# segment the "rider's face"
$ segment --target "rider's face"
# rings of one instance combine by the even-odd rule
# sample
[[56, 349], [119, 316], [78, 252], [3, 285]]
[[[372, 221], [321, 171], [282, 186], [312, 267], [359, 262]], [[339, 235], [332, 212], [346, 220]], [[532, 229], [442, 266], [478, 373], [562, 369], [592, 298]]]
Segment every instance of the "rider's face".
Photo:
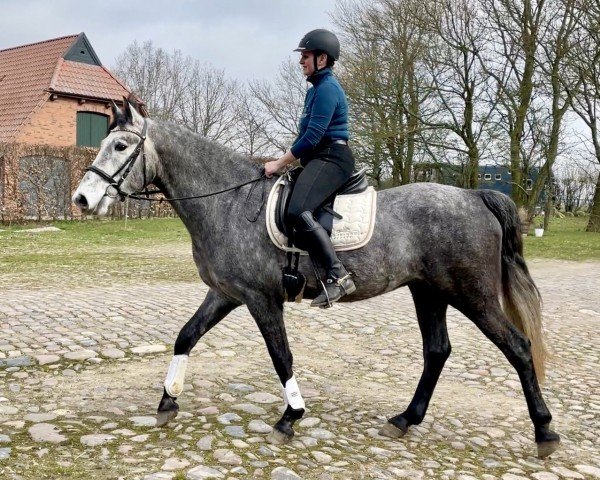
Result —
[[315, 71], [314, 64], [314, 52], [310, 51], [301, 52], [300, 60], [299, 62], [302, 67], [303, 75], [308, 76], [312, 75]]

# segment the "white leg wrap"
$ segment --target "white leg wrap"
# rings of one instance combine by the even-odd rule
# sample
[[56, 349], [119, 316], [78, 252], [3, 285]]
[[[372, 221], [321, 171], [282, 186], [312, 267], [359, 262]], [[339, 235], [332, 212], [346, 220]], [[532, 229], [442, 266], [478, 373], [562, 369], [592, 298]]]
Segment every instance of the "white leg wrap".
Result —
[[173, 397], [179, 397], [183, 391], [185, 373], [188, 362], [188, 355], [183, 354], [181, 355], [174, 355], [170, 364], [164, 384], [167, 394]]
[[305, 409], [305, 403], [301, 395], [295, 376], [293, 376], [286, 382], [283, 394], [286, 407], [289, 405], [294, 409]]

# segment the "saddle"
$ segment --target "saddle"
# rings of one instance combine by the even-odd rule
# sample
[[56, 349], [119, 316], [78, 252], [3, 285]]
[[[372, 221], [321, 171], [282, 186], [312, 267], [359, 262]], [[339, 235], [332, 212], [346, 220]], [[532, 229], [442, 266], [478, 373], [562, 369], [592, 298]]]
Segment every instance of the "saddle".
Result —
[[[366, 172], [367, 168], [365, 167], [351, 176], [347, 181], [314, 212], [314, 218], [319, 222], [331, 237], [333, 226], [333, 219], [337, 217], [340, 221], [343, 217], [333, 209], [336, 196], [362, 193], [369, 187], [366, 176]], [[295, 183], [302, 171], [302, 167], [297, 167], [284, 174], [280, 188], [280, 192], [275, 205], [275, 223], [277, 227], [287, 238], [291, 238], [292, 228], [287, 219], [287, 212], [291, 196]]]
[[[345, 251], [360, 248], [368, 243], [373, 233], [375, 220], [377, 192], [366, 181], [366, 168], [356, 173], [312, 214], [331, 237], [335, 251]], [[282, 282], [285, 301], [301, 301], [307, 278], [298, 270], [299, 256], [308, 253], [295, 247], [290, 240], [292, 231], [292, 227], [287, 219], [287, 212], [291, 195], [296, 181], [302, 171], [301, 166], [288, 172], [279, 178], [272, 188], [267, 201], [266, 214], [266, 223], [268, 234], [275, 246], [287, 253], [287, 265], [282, 268]]]

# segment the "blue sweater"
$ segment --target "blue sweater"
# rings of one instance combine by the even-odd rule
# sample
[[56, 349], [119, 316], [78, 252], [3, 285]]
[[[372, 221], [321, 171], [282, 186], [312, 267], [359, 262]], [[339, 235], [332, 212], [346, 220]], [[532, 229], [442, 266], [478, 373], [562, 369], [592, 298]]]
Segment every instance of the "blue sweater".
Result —
[[348, 120], [348, 107], [344, 91], [330, 68], [325, 68], [309, 77], [308, 81], [312, 83], [313, 87], [308, 89], [305, 99], [303, 112], [299, 124], [299, 133], [290, 150], [294, 158], [300, 158], [308, 154], [320, 141], [325, 140], [349, 139]]

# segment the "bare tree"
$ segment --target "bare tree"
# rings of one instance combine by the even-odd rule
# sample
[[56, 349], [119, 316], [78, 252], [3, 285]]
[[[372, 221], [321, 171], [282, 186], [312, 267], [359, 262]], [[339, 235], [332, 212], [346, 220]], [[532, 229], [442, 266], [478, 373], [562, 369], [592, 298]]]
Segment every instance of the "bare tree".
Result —
[[[600, 167], [600, 28], [600, 6], [596, 0], [579, 0], [576, 4], [576, 8], [580, 14], [575, 36], [575, 40], [569, 53], [569, 65], [570, 75], [578, 80], [577, 88], [572, 89], [570, 99], [572, 108], [585, 124], [589, 130], [592, 146], [592, 154]], [[590, 213], [590, 218], [586, 230], [592, 232], [600, 232], [600, 174], [597, 181]]]
[[146, 105], [151, 116], [161, 119], [175, 121], [177, 117], [177, 112], [185, 92], [186, 86], [189, 81], [191, 59], [183, 57], [181, 51], [177, 50], [170, 54], [160, 48], [155, 48], [151, 41], [147, 41], [140, 45], [135, 41], [127, 47], [117, 59], [113, 70], [118, 77], [123, 80]]
[[352, 132], [358, 154], [370, 160], [371, 176], [380, 182], [386, 172], [390, 174], [392, 185], [406, 184], [412, 180], [412, 168], [416, 153], [419, 126], [418, 115], [426, 90], [422, 85], [426, 80], [419, 66], [426, 48], [424, 29], [411, 20], [411, 13], [420, 7], [418, 0], [358, 0], [353, 2], [338, 3], [335, 21], [342, 33], [344, 47], [342, 52], [343, 68], [340, 76], [349, 98], [352, 116]]
[[273, 153], [273, 148], [268, 133], [268, 127], [272, 119], [248, 91], [244, 90], [239, 92], [236, 108], [236, 133], [235, 148], [243, 153], [253, 157], [266, 157]]
[[556, 195], [557, 193], [556, 203], [567, 212], [574, 212], [582, 208], [591, 206], [593, 199], [597, 175], [591, 173], [581, 166], [574, 162], [567, 166], [557, 175], [556, 184], [557, 188]]
[[177, 116], [180, 121], [193, 131], [207, 137], [228, 145], [234, 137], [234, 126], [237, 121], [235, 107], [235, 97], [239, 88], [237, 82], [227, 79], [224, 71], [214, 68], [209, 65], [202, 65], [198, 61], [192, 62], [188, 80], [183, 89], [183, 94], [179, 96]]
[[436, 162], [445, 159], [453, 163], [461, 163], [461, 178], [457, 183], [464, 188], [476, 188], [478, 184], [479, 163], [482, 151], [492, 139], [489, 130], [493, 128], [491, 117], [497, 101], [490, 99], [490, 86], [489, 77], [485, 75], [476, 55], [484, 48], [486, 39], [482, 16], [483, 12], [476, 0], [428, 0], [421, 3], [413, 18], [422, 24], [428, 35], [428, 47], [424, 56], [424, 64], [431, 79], [429, 100], [423, 107], [419, 121], [426, 127], [421, 130], [425, 147]]
[[282, 63], [274, 83], [255, 81], [248, 83], [249, 93], [257, 103], [261, 115], [271, 120], [264, 123], [264, 133], [270, 146], [279, 151], [284, 153], [298, 133], [298, 125], [303, 106], [307, 88], [307, 84], [300, 68], [293, 60], [289, 59]]
[[547, 0], [480, 0], [485, 13], [488, 36], [487, 48], [479, 51], [478, 56], [484, 70], [495, 84], [498, 105], [499, 125], [505, 129], [508, 135], [509, 151], [509, 162], [513, 185], [513, 198], [519, 207], [525, 205], [527, 201], [525, 186], [526, 176], [523, 172], [521, 157], [522, 143], [526, 129], [527, 118], [534, 92], [534, 80], [538, 64], [537, 53], [542, 41], [542, 26], [545, 19], [543, 13]]

